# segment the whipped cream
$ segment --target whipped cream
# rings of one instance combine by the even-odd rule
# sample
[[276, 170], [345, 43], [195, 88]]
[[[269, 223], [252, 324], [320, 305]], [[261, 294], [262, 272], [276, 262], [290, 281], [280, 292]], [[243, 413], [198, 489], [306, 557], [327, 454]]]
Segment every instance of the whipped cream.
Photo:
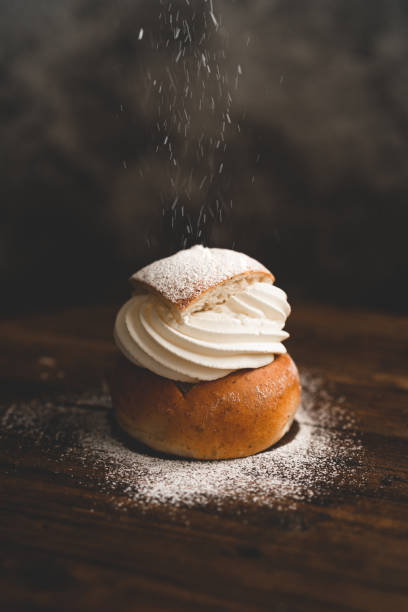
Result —
[[114, 331], [115, 342], [123, 354], [133, 363], [168, 379], [191, 382], [215, 380], [239, 369], [265, 366], [273, 361], [274, 355], [287, 352], [282, 342], [289, 336], [283, 329], [286, 319], [291, 312], [285, 292], [268, 282], [256, 282], [210, 309], [183, 315], [181, 320], [176, 320], [169, 307], [154, 295], [136, 295], [126, 302], [117, 315]]

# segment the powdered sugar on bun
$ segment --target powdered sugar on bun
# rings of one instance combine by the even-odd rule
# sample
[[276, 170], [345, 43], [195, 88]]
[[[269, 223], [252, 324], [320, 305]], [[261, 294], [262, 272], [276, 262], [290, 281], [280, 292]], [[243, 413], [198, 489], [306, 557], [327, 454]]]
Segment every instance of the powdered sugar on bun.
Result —
[[255, 282], [274, 282], [274, 277], [264, 266], [254, 259], [244, 254], [232, 250], [215, 248], [208, 248], [197, 245], [189, 249], [183, 250], [169, 257], [154, 262], [135, 273], [130, 280], [135, 289], [142, 292], [148, 291], [160, 296], [176, 311], [183, 313], [189, 312], [210, 307], [224, 300], [227, 296], [240, 290], [246, 285]]

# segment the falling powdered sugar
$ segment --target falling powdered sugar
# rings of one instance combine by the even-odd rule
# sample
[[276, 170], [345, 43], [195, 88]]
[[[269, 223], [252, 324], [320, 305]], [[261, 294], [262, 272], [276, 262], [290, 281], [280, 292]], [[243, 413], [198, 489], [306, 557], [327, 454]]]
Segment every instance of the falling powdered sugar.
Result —
[[[79, 485], [96, 487], [101, 492], [108, 494], [117, 508], [136, 506], [143, 508], [162, 506], [171, 509], [208, 506], [220, 510], [233, 501], [235, 505], [279, 508], [284, 502], [294, 508], [298, 502], [308, 502], [351, 487], [357, 489], [361, 483], [362, 448], [355, 432], [353, 417], [344, 405], [344, 398], [334, 399], [325, 388], [322, 379], [305, 372], [301, 377], [302, 389], [302, 402], [291, 430], [279, 444], [266, 451], [247, 458], [221, 461], [199, 461], [178, 459], [155, 454], [124, 437], [115, 427], [109, 410], [104, 409], [106, 395], [99, 404], [100, 408], [86, 409], [88, 403], [58, 406], [37, 402], [10, 406], [2, 416], [0, 437], [16, 435], [22, 443], [49, 447], [57, 461], [65, 467], [69, 464], [73, 477]], [[78, 475], [83, 472], [83, 465], [90, 476], [89, 481]], [[80, 465], [82, 469], [75, 473], [75, 464]]]

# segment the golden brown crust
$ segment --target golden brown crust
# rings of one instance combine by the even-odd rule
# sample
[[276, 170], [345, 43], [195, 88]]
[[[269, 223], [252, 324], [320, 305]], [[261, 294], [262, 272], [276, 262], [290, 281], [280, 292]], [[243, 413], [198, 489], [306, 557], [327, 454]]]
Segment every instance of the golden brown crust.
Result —
[[184, 394], [178, 384], [135, 366], [121, 356], [111, 382], [112, 397], [117, 420], [123, 429], [135, 438], [156, 450], [180, 456], [202, 459], [221, 459], [242, 457], [260, 452], [275, 443], [288, 431], [299, 403], [300, 395], [299, 379], [296, 366], [288, 354], [278, 356], [270, 365], [255, 369], [238, 371], [218, 380], [192, 385]]

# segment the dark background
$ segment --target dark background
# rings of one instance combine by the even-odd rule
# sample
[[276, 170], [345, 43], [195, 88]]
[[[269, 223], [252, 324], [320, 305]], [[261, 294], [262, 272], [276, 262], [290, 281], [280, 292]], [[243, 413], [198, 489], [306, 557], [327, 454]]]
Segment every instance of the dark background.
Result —
[[[308, 0], [214, 0], [214, 12], [221, 27], [210, 29], [209, 1], [169, 2], [165, 1], [17, 0], [0, 2], [0, 39], [1, 197], [0, 261], [1, 311], [5, 314], [89, 303], [120, 302], [128, 293], [126, 278], [142, 265], [201, 239], [211, 246], [235, 247], [260, 259], [272, 270], [293, 303], [298, 298], [350, 306], [403, 312], [407, 306], [405, 275], [407, 221], [408, 133], [408, 3], [404, 0]], [[157, 113], [170, 120], [177, 111], [178, 97], [170, 109], [172, 94], [165, 67], [171, 67], [180, 97], [183, 75], [176, 59], [178, 41], [169, 40], [168, 15], [177, 13], [195, 27], [184, 61], [194, 64], [201, 35], [206, 32], [205, 50], [220, 60], [222, 72], [228, 76], [232, 98], [223, 173], [219, 175], [213, 146], [198, 160], [195, 147], [199, 132], [216, 136], [225, 99], [219, 101], [214, 113], [196, 108], [201, 92], [191, 99], [190, 141], [186, 144], [170, 131], [178, 157], [178, 185], [191, 173], [194, 186], [187, 197], [170, 184], [171, 160], [162, 147], [158, 151]], [[171, 205], [179, 194], [185, 215], [176, 217]], [[212, 186], [199, 191], [201, 176], [213, 172]], [[203, 205], [209, 214], [198, 237], [198, 219]], [[159, 97], [151, 83], [155, 78], [164, 84]], [[242, 69], [238, 89], [233, 86], [238, 64]], [[206, 92], [217, 84], [208, 76]]]

